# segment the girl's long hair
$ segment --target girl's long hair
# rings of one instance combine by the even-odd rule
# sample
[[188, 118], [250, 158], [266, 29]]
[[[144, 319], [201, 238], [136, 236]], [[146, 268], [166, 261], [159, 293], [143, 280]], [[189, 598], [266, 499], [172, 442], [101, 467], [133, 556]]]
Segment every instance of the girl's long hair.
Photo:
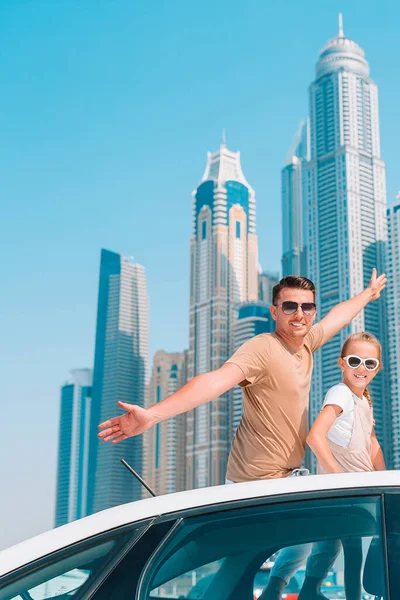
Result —
[[[353, 342], [367, 342], [373, 345], [378, 349], [379, 369], [383, 368], [382, 361], [382, 347], [378, 339], [373, 335], [369, 333], [365, 332], [359, 332], [350, 335], [346, 340], [343, 345], [341, 352], [341, 358], [347, 356], [348, 352], [347, 352], [349, 345]], [[364, 393], [371, 408], [372, 406], [372, 401], [370, 393], [366, 387]]]

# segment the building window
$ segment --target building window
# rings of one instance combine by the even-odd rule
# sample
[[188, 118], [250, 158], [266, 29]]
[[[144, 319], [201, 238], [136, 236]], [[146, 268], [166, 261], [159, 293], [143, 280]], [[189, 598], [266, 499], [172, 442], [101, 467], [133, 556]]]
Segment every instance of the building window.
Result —
[[203, 240], [207, 238], [207, 223], [206, 221], [202, 221], [202, 238]]
[[241, 231], [241, 227], [240, 229], [241, 224], [240, 221], [236, 221], [236, 239], [240, 239], [241, 235], [240, 236]]

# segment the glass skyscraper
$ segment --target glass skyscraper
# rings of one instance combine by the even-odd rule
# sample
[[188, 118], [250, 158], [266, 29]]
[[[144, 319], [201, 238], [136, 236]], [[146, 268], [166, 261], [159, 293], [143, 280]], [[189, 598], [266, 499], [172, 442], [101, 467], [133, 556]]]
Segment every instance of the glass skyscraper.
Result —
[[396, 197], [396, 202], [387, 209], [388, 229], [387, 274], [388, 281], [387, 288], [387, 318], [389, 325], [388, 348], [389, 361], [385, 368], [389, 368], [390, 376], [392, 405], [391, 410], [393, 461], [393, 468], [400, 469], [400, 193]]
[[55, 526], [59, 526], [87, 515], [88, 460], [89, 456], [90, 423], [92, 388], [92, 369], [75, 369], [70, 372], [71, 378], [61, 387], [61, 395], [57, 475], [56, 507]]
[[[190, 274], [190, 307], [188, 369], [189, 379], [197, 375], [220, 367], [233, 352], [233, 326], [236, 320], [238, 303], [258, 299], [258, 244], [256, 233], [255, 193], [246, 180], [241, 167], [240, 154], [229, 150], [223, 143], [217, 152], [208, 155], [206, 168], [202, 180], [193, 194], [193, 211]], [[187, 417], [187, 454], [186, 487], [192, 488], [218, 484], [224, 481], [228, 453], [231, 439], [229, 393], [192, 411]]]
[[89, 471], [88, 510], [91, 513], [134, 500], [141, 499], [143, 490], [139, 483], [120, 463], [120, 458], [125, 458], [137, 472], [142, 473], [143, 451], [143, 436], [132, 437], [120, 444], [106, 444], [97, 439], [98, 424], [120, 412], [116, 401], [145, 405], [145, 388], [148, 363], [148, 327], [149, 311], [146, 280], [144, 268], [131, 259], [120, 254], [102, 249], [101, 255], [94, 365], [91, 437]]
[[309, 157], [310, 142], [309, 137], [310, 128], [308, 119], [300, 124], [299, 128], [288, 154], [286, 163], [281, 173], [282, 199], [282, 226], [283, 240], [282, 271], [283, 277], [290, 275], [299, 275], [306, 276], [307, 270], [307, 256], [305, 244], [306, 237], [305, 230], [307, 223], [305, 216], [304, 171], [304, 166]]
[[[386, 216], [385, 166], [381, 157], [379, 127], [377, 86], [370, 77], [370, 70], [363, 51], [355, 42], [345, 36], [340, 16], [338, 34], [325, 45], [320, 54], [316, 67], [316, 77], [309, 90], [310, 124], [310, 160], [305, 164], [306, 226], [307, 274], [316, 283], [319, 318], [323, 317], [332, 307], [362, 291], [368, 284], [374, 266], [380, 273], [384, 272], [387, 234]], [[351, 332], [365, 330], [374, 334], [384, 343], [387, 337], [385, 297], [371, 303], [350, 324], [316, 354], [312, 389], [310, 418], [314, 420], [319, 411], [327, 389], [338, 382], [341, 374], [337, 366], [337, 360], [344, 340]], [[390, 464], [389, 396], [387, 370], [377, 375], [371, 385], [377, 433]]]
[[[185, 490], [186, 456], [186, 415], [185, 413], [157, 424], [144, 434], [144, 478], [157, 495]], [[152, 406], [161, 401], [172, 394], [185, 384], [187, 379], [187, 352], [177, 353], [170, 353], [160, 350], [155, 353], [153, 360], [151, 378], [149, 384], [146, 405]]]

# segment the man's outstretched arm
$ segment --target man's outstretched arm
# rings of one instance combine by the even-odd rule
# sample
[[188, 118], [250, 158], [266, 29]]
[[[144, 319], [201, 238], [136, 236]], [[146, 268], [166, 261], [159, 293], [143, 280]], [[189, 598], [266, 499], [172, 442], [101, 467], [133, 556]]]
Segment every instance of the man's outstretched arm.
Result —
[[99, 425], [100, 432], [98, 436], [104, 441], [121, 442], [129, 437], [141, 434], [155, 424], [182, 413], [189, 411], [218, 397], [244, 380], [243, 372], [238, 366], [232, 363], [225, 363], [222, 367], [214, 371], [199, 375], [191, 380], [171, 396], [147, 409], [136, 405], [118, 402], [118, 404], [126, 413], [108, 420]]
[[387, 279], [385, 273], [377, 277], [377, 270], [374, 267], [368, 287], [356, 296], [335, 306], [320, 322], [323, 329], [323, 333], [322, 344], [324, 344], [335, 335], [344, 327], [349, 324], [354, 317], [371, 301], [379, 298], [381, 292], [385, 287]]

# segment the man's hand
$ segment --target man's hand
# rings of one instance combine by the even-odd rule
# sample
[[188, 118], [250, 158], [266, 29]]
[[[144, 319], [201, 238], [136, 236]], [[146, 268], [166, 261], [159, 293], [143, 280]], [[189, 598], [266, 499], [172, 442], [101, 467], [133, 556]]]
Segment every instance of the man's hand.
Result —
[[111, 441], [114, 443], [118, 443], [132, 436], [141, 434], [154, 425], [156, 421], [154, 417], [148, 410], [136, 405], [121, 402], [117, 402], [119, 406], [127, 412], [123, 415], [107, 420], [98, 426], [102, 431], [97, 436], [106, 442]]
[[369, 291], [371, 300], [375, 300], [379, 298], [381, 291], [385, 288], [387, 280], [386, 276], [387, 275], [383, 274], [377, 277], [377, 272], [376, 268], [373, 268], [371, 278], [367, 290]]

